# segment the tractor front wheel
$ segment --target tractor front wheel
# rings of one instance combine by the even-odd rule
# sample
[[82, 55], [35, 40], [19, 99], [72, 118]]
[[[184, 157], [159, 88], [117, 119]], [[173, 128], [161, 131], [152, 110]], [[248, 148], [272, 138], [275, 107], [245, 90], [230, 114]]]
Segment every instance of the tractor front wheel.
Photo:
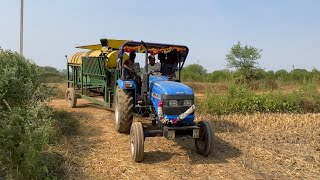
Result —
[[141, 122], [135, 122], [131, 125], [130, 136], [130, 147], [132, 159], [136, 162], [140, 162], [143, 160], [144, 156], [144, 136], [143, 127]]
[[74, 88], [69, 88], [66, 90], [65, 97], [65, 98], [68, 103], [69, 107], [74, 108], [76, 107], [77, 100], [76, 93]]
[[119, 88], [118, 86], [116, 90], [115, 101], [114, 99], [115, 105], [115, 120], [116, 130], [121, 133], [125, 133], [129, 132], [133, 119], [133, 111], [134, 107], [132, 93]]
[[200, 128], [199, 133], [199, 138], [196, 138], [195, 140], [195, 144], [197, 151], [200, 155], [207, 156], [210, 154], [211, 154], [213, 148], [214, 134], [213, 129], [211, 123], [210, 123], [206, 121], [200, 121], [198, 124]]

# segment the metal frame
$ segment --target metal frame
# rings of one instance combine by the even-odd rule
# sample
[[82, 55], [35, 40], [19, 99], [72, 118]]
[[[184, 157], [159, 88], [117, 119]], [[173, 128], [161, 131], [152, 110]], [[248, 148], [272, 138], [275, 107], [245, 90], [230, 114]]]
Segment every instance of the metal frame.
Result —
[[[78, 96], [82, 98], [97, 104], [110, 108], [112, 107], [112, 98], [116, 88], [111, 88], [111, 80], [115, 84], [118, 77], [118, 71], [114, 69], [110, 69], [107, 67], [105, 67], [105, 57], [82, 57], [82, 64], [67, 63], [67, 84], [68, 88], [73, 87], [76, 91]], [[104, 99], [100, 100], [92, 97], [88, 95], [89, 89], [103, 89]], [[70, 75], [70, 67], [71, 69], [71, 78]]]

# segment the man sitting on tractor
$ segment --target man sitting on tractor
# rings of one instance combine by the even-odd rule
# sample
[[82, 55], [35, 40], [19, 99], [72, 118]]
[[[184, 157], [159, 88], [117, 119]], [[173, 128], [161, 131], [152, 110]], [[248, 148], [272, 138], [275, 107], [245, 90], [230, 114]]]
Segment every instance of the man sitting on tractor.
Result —
[[175, 72], [177, 69], [177, 57], [176, 52], [169, 52], [171, 53], [167, 54], [167, 58], [163, 61], [161, 71], [163, 75], [170, 76], [171, 78], [171, 75], [174, 80], [175, 76]]
[[133, 50], [131, 53], [130, 51], [129, 58], [129, 59], [124, 62], [124, 66], [126, 69], [130, 69], [130, 70], [134, 71], [134, 63], [136, 56], [136, 54]]
[[155, 57], [152, 55], [149, 56], [148, 72], [149, 73], [151, 73], [153, 75], [159, 75], [160, 73], [160, 69], [161, 65], [159, 63], [155, 63]]
[[124, 63], [123, 68], [124, 66], [125, 73], [124, 71], [125, 75], [125, 79], [134, 79], [136, 74], [135, 71], [135, 67], [134, 67], [135, 62], [136, 54], [133, 50], [129, 55], [129, 59], [125, 60]]

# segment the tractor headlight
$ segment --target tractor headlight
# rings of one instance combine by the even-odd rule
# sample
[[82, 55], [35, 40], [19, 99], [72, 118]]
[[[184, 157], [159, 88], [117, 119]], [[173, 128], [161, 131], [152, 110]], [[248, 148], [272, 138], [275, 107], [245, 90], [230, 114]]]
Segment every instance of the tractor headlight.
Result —
[[184, 100], [183, 102], [183, 106], [191, 106], [192, 104], [192, 100]]
[[169, 100], [169, 106], [178, 106], [178, 101], [176, 100]]

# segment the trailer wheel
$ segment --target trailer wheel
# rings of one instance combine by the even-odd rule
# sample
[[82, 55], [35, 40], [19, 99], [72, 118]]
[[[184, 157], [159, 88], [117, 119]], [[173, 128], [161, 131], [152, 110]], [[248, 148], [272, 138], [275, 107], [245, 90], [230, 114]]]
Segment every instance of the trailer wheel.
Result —
[[141, 122], [135, 122], [131, 125], [130, 136], [130, 147], [132, 159], [136, 162], [140, 162], [143, 160], [144, 156], [144, 135], [143, 128]]
[[118, 86], [116, 90], [115, 101], [115, 119], [116, 129], [118, 132], [125, 133], [129, 132], [133, 119], [133, 106], [134, 108], [132, 93], [119, 88]]
[[68, 103], [69, 107], [74, 108], [76, 107], [77, 100], [76, 93], [74, 88], [69, 88], [66, 90], [65, 97], [65, 98]]
[[212, 124], [206, 121], [201, 121], [197, 124], [200, 126], [199, 134], [199, 138], [196, 138], [195, 141], [195, 145], [198, 153], [204, 156], [209, 156], [207, 155], [211, 154], [213, 148], [214, 134]]

